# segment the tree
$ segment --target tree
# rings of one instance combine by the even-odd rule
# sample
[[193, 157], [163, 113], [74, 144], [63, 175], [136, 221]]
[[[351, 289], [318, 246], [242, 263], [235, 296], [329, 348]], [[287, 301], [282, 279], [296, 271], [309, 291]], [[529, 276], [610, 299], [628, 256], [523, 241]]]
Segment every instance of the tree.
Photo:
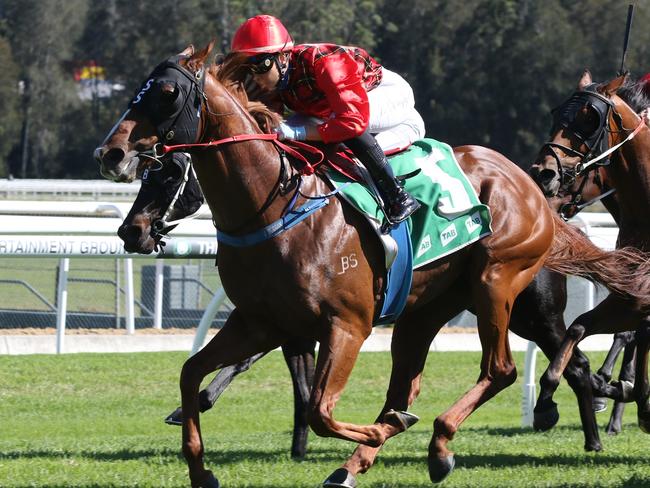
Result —
[[5, 37], [0, 37], [0, 64], [3, 68], [0, 72], [0, 113], [3, 115], [0, 118], [0, 176], [4, 177], [10, 174], [8, 159], [10, 151], [19, 144], [22, 122], [22, 118], [20, 114], [19, 69], [13, 59], [12, 52], [8, 41]]
[[61, 143], [59, 132], [62, 117], [68, 108], [78, 103], [72, 76], [63, 71], [63, 61], [69, 58], [75, 36], [85, 20], [86, 4], [85, 0], [51, 0], [44, 2], [37, 0], [5, 0], [3, 13], [8, 25], [12, 26], [8, 36], [16, 59], [20, 61], [20, 76], [25, 84], [27, 104], [25, 108], [26, 126], [30, 128], [27, 136], [29, 167], [28, 174], [37, 177], [55, 175], [62, 162], [56, 157]]

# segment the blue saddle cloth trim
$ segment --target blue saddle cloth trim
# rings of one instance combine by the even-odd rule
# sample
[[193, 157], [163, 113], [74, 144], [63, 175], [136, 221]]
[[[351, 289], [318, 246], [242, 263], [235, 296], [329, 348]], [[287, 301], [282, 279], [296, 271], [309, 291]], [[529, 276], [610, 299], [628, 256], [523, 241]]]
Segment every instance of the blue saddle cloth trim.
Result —
[[412, 282], [413, 271], [412, 267], [413, 259], [412, 246], [407, 223], [404, 221], [395, 228], [391, 230], [391, 235], [398, 245], [398, 252], [392, 265], [387, 271], [387, 283], [385, 289], [385, 295], [381, 312], [379, 318], [375, 321], [375, 325], [389, 324], [394, 322], [404, 309], [411, 286]]
[[269, 239], [273, 238], [296, 225], [309, 216], [318, 210], [329, 204], [329, 199], [333, 194], [329, 194], [308, 201], [297, 209], [291, 210], [281, 218], [275, 221], [263, 228], [248, 234], [241, 236], [233, 236], [217, 230], [217, 239], [219, 243], [236, 247], [246, 247], [255, 245]]

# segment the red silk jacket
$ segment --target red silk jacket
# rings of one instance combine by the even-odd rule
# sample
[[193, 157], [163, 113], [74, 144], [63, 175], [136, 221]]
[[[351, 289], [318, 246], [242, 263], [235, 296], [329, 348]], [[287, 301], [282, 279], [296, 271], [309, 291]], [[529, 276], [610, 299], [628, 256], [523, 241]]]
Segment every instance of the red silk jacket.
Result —
[[289, 69], [286, 80], [281, 81], [280, 94], [285, 105], [290, 109], [298, 113], [315, 116], [326, 121], [317, 127], [324, 142], [331, 143], [339, 142], [359, 136], [366, 130], [369, 120], [369, 103], [367, 93], [381, 83], [382, 67], [365, 50], [355, 47], [347, 47], [330, 44], [306, 44], [295, 46], [289, 54]]

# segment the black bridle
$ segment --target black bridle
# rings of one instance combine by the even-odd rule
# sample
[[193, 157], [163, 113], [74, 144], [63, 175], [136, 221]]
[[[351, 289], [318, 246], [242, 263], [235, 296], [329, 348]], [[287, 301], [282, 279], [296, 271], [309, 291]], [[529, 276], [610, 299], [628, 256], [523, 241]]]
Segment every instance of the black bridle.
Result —
[[[614, 132], [609, 129], [609, 121], [611, 114], [616, 114], [618, 121], [622, 120], [611, 100], [595, 91], [589, 90], [595, 88], [595, 83], [582, 90], [576, 92], [568, 99], [560, 105], [552, 110], [554, 122], [551, 134], [563, 129], [569, 132], [587, 148], [585, 152], [551, 141], [545, 143], [542, 147], [543, 152], [546, 148], [556, 161], [561, 184], [570, 186], [574, 183], [576, 178], [596, 167], [597, 166], [586, 164], [609, 149], [609, 133]], [[597, 127], [590, 133], [586, 133], [575, 126], [576, 116], [585, 106], [599, 117]], [[567, 155], [581, 158], [574, 168], [568, 168], [562, 165], [560, 157], [556, 151], [557, 148]], [[609, 157], [598, 161], [598, 165], [609, 165]]]
[[[159, 114], [158, 120], [153, 120], [159, 140], [169, 144], [185, 144], [195, 142], [199, 137], [199, 130], [202, 106], [208, 100], [204, 91], [205, 77], [205, 69], [200, 69], [196, 73], [192, 73], [179, 64], [179, 60], [188, 57], [179, 55], [170, 58], [156, 67], [141, 86], [139, 92], [129, 104], [129, 108], [141, 104], [150, 104], [155, 103], [146, 96], [154, 85], [173, 84], [175, 97], [172, 104], [171, 111]], [[153, 151], [146, 151], [139, 154], [146, 156], [157, 158]], [[152, 108], [158, 108], [158, 112], [161, 110], [160, 106]], [[149, 113], [157, 113], [155, 109]], [[160, 94], [157, 102], [160, 104]]]
[[[556, 163], [561, 186], [559, 191], [564, 190], [571, 195], [571, 200], [560, 207], [560, 215], [565, 219], [570, 215], [574, 215], [584, 208], [612, 194], [615, 190], [614, 188], [587, 202], [582, 203], [582, 192], [589, 178], [589, 173], [599, 167], [610, 164], [610, 156], [601, 157], [609, 152], [609, 133], [624, 131], [620, 114], [616, 111], [614, 103], [608, 98], [594, 91], [596, 84], [591, 84], [584, 89], [576, 92], [568, 99], [560, 105], [552, 110], [554, 122], [551, 134], [563, 129], [569, 132], [587, 148], [584, 152], [552, 141], [546, 142], [542, 147], [541, 152], [548, 151], [553, 157]], [[586, 133], [575, 125], [576, 116], [585, 106], [598, 116], [598, 123], [595, 130]], [[573, 167], [565, 167], [556, 149], [560, 150], [566, 155], [580, 158], [579, 162]], [[610, 129], [609, 122], [611, 116], [617, 121], [619, 128], [615, 130]], [[601, 189], [601, 183], [598, 171], [594, 171], [594, 183]], [[570, 190], [578, 177], [582, 177], [577, 190]], [[572, 208], [577, 211], [571, 213]]]

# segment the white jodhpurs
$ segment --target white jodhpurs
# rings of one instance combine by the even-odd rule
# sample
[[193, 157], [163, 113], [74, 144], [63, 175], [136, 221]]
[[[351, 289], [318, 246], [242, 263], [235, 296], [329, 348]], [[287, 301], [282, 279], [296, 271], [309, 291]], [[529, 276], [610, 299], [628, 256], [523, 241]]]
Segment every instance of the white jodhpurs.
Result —
[[405, 148], [417, 140], [425, 137], [425, 129], [423, 119], [415, 108], [413, 91], [407, 81], [398, 74], [383, 67], [383, 74], [381, 83], [368, 93], [370, 105], [370, 117], [368, 129], [375, 137], [381, 148], [386, 152], [391, 152]]
[[[379, 145], [385, 153], [390, 153], [404, 149], [417, 140], [425, 137], [425, 129], [423, 119], [415, 108], [413, 91], [407, 81], [398, 74], [383, 68], [383, 74], [381, 83], [368, 93], [370, 109], [369, 132], [374, 135]], [[302, 126], [311, 125], [316, 126], [322, 123], [321, 119], [314, 117], [296, 113], [287, 118], [287, 124], [291, 126]]]

